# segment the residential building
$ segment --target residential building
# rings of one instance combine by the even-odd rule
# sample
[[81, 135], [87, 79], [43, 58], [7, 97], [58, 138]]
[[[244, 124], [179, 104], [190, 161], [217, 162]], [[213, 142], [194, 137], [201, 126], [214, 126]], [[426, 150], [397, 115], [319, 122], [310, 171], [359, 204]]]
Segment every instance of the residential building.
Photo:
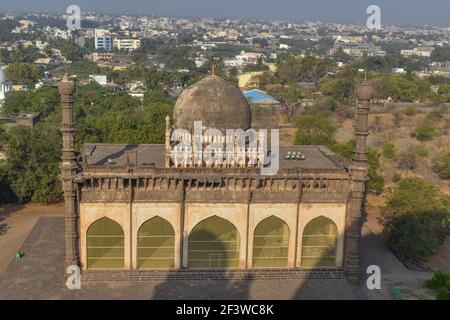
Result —
[[120, 50], [128, 50], [132, 51], [137, 49], [140, 48], [141, 44], [141, 43], [140, 39], [128, 38], [122, 38], [124, 39], [118, 38], [114, 38], [113, 43], [114, 48], [116, 48]]
[[112, 53], [102, 52], [94, 52], [92, 55], [92, 61], [95, 62], [102, 60], [103, 61], [112, 61]]
[[281, 106], [281, 103], [273, 97], [269, 95], [265, 92], [261, 90], [256, 89], [252, 89], [252, 90], [242, 92], [247, 99], [251, 105], [270, 106]]
[[105, 75], [95, 75], [92, 77], [92, 81], [93, 80], [98, 83], [98, 84], [103, 86], [107, 85], [108, 81], [107, 83], [107, 76]]
[[333, 49], [329, 50], [331, 55], [335, 54], [340, 48], [347, 54], [353, 57], [363, 57], [364, 55], [371, 56], [383, 56], [387, 53], [380, 48], [382, 47], [376, 46], [370, 43], [356, 42], [346, 42], [337, 40], [334, 45]]
[[417, 47], [411, 50], [401, 50], [401, 55], [405, 56], [406, 57], [413, 56], [430, 57], [433, 51], [434, 51], [434, 47]]
[[101, 36], [96, 36], [95, 39], [95, 49], [97, 50], [102, 49], [106, 51], [111, 51], [113, 47], [113, 40], [112, 36], [108, 35], [105, 35]]
[[[0, 83], [0, 105], [1, 105], [6, 97], [7, 93], [11, 91], [12, 89], [11, 83], [9, 82], [2, 82], [4, 83]], [[1, 108], [0, 110], [1, 112]]]

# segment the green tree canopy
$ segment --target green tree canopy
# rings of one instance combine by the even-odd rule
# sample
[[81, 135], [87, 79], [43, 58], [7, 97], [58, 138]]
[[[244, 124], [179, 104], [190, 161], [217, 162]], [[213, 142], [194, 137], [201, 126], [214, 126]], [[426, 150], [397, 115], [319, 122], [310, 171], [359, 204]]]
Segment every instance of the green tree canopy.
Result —
[[430, 59], [435, 62], [443, 62], [450, 61], [450, 46], [445, 46], [447, 47], [435, 47], [435, 48], [431, 55]]
[[286, 105], [288, 112], [288, 118], [290, 119], [293, 114], [294, 114], [295, 110], [303, 96], [302, 90], [295, 84], [291, 84], [287, 86], [277, 86], [271, 89], [269, 93]]
[[16, 84], [30, 85], [35, 83], [42, 77], [42, 73], [40, 69], [33, 65], [32, 64], [19, 62], [20, 63], [13, 63], [8, 66], [5, 72], [7, 79], [11, 81]]
[[401, 179], [396, 187], [389, 189], [386, 195], [386, 204], [382, 211], [385, 217], [384, 231], [387, 237], [386, 245], [404, 256], [415, 257], [423, 257], [432, 254], [438, 246], [442, 244], [445, 239], [450, 233], [450, 198], [446, 195], [442, 194], [439, 189], [416, 178], [410, 178], [406, 179]]
[[329, 146], [334, 144], [334, 136], [336, 132], [336, 126], [332, 123], [330, 119], [322, 115], [306, 115], [299, 117], [294, 120], [297, 130], [295, 138], [295, 144], [300, 145], [325, 145]]
[[378, 98], [385, 98], [391, 97], [394, 101], [407, 102], [426, 101], [432, 94], [430, 83], [426, 80], [422, 80], [408, 75], [390, 74], [381, 77], [374, 80], [375, 92], [375, 96]]
[[384, 215], [388, 217], [404, 215], [413, 212], [426, 212], [438, 210], [449, 210], [450, 199], [446, 196], [439, 192], [439, 189], [432, 185], [427, 184], [422, 180], [414, 178], [401, 179], [397, 187], [391, 188], [387, 190], [386, 199], [386, 204], [383, 210]]
[[30, 91], [25, 91], [13, 92], [6, 97], [2, 109], [2, 114], [10, 114], [20, 112], [37, 112], [46, 117], [55, 111], [55, 110], [59, 104], [59, 93], [55, 87], [43, 86], [34, 92]]
[[61, 190], [58, 177], [59, 171], [59, 164], [61, 153], [61, 138], [59, 130], [55, 125], [40, 123], [33, 128], [22, 126], [18, 126], [11, 129], [8, 133], [8, 137], [7, 142], [9, 146], [6, 156], [7, 156], [5, 167], [6, 175], [9, 185], [14, 192], [18, 199], [22, 202], [33, 201], [31, 202], [49, 203], [60, 200], [61, 196]]
[[35, 46], [31, 46], [25, 47], [20, 45], [17, 47], [10, 51], [6, 49], [0, 49], [0, 63], [8, 64], [13, 63], [20, 63], [18, 62], [27, 63], [33, 63], [37, 59], [42, 56], [39, 51]]
[[49, 41], [49, 45], [51, 48], [55, 48], [60, 50], [62, 55], [68, 60], [73, 62], [81, 60], [83, 57], [87, 52], [86, 48], [85, 47], [83, 48], [73, 43], [74, 42], [70, 39], [57, 39]]
[[446, 237], [450, 234], [449, 229], [449, 213], [441, 210], [436, 211], [422, 212], [412, 212], [407, 215], [401, 216], [396, 216], [388, 220], [385, 224], [384, 231], [387, 236], [386, 245], [390, 248], [398, 252], [403, 256], [419, 258], [433, 254], [438, 246], [442, 245]]
[[279, 61], [277, 65], [277, 74], [281, 81], [286, 83], [290, 83], [304, 81], [311, 81], [316, 83], [321, 77], [325, 75], [330, 66], [330, 61], [323, 59], [319, 59], [311, 56], [307, 56], [303, 58], [297, 58], [293, 56], [287, 56]]

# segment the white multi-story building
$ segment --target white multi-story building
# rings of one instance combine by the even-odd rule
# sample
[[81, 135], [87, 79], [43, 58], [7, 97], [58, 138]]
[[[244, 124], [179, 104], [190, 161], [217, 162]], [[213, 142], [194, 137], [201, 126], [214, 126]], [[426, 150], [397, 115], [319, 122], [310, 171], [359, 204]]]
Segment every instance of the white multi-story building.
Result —
[[0, 111], [2, 110], [2, 106], [4, 101], [6, 97], [6, 94], [12, 90], [12, 87], [10, 82], [6, 82], [0, 83]]
[[340, 40], [336, 40], [334, 47], [330, 50], [330, 54], [333, 55], [340, 49], [341, 49], [347, 54], [353, 57], [363, 57], [364, 55], [371, 56], [385, 56], [386, 52], [381, 49], [382, 48], [371, 43], [342, 41]]
[[406, 57], [411, 56], [415, 56], [430, 57], [433, 51], [434, 51], [434, 47], [417, 47], [412, 50], [401, 50], [401, 55], [405, 56]]
[[94, 32], [94, 36], [97, 37], [101, 37], [106, 35], [109, 34], [109, 31], [105, 29], [95, 29]]
[[95, 50], [102, 49], [106, 51], [111, 51], [113, 46], [113, 39], [111, 36], [107, 35], [103, 35], [101, 36], [96, 36], [95, 39]]
[[267, 57], [263, 54], [259, 53], [248, 52], [242, 51], [241, 52], [240, 54], [235, 56], [234, 58], [225, 60], [224, 61], [225, 66], [230, 67], [241, 67], [250, 64], [257, 64], [260, 59], [264, 59]]
[[116, 48], [120, 50], [129, 50], [131, 51], [140, 48], [141, 44], [141, 43], [140, 39], [126, 38], [121, 39], [119, 38], [114, 38], [113, 42], [113, 46]]

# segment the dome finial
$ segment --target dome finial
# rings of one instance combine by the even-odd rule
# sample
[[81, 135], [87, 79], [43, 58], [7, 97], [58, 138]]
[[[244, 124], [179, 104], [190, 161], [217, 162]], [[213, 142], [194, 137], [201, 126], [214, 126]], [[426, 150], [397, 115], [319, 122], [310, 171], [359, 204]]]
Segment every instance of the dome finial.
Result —
[[212, 66], [211, 73], [214, 77], [215, 75], [215, 70], [216, 66], [214, 63]]

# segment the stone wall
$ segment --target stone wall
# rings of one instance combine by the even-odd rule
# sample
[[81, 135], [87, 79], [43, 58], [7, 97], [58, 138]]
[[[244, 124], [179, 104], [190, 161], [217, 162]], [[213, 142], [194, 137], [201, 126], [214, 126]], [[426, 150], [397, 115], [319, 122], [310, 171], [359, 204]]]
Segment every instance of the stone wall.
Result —
[[303, 230], [308, 223], [315, 218], [322, 216], [330, 219], [336, 224], [338, 231], [338, 240], [336, 266], [341, 269], [343, 262], [346, 207], [346, 203], [222, 203], [133, 203], [80, 203], [80, 234], [81, 262], [84, 270], [87, 264], [86, 239], [87, 230], [92, 223], [104, 217], [110, 218], [120, 224], [124, 232], [125, 240], [125, 269], [137, 269], [137, 232], [142, 224], [153, 217], [158, 216], [167, 220], [175, 230], [175, 268], [187, 267], [188, 239], [190, 233], [197, 224], [206, 219], [213, 216], [218, 216], [232, 223], [240, 233], [239, 267], [242, 269], [251, 268], [253, 252], [253, 236], [256, 226], [263, 220], [272, 216], [278, 217], [286, 223], [290, 231], [289, 237], [288, 268], [299, 268], [301, 264], [301, 251]]

